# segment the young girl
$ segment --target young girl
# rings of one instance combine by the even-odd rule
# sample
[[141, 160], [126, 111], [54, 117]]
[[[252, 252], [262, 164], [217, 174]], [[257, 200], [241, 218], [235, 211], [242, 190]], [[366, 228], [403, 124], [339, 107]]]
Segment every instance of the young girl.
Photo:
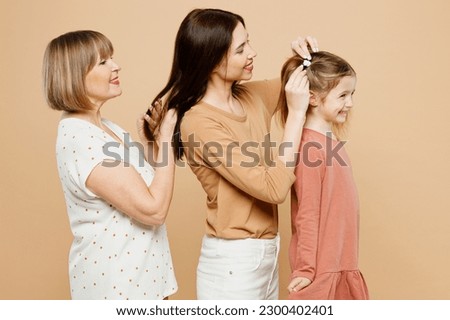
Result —
[[[289, 299], [368, 299], [368, 291], [363, 277], [358, 268], [358, 249], [359, 207], [357, 191], [353, 178], [349, 159], [341, 141], [353, 102], [353, 96], [356, 84], [356, 74], [352, 67], [343, 59], [327, 52], [320, 51], [311, 54], [312, 59], [308, 61], [296, 56], [289, 59], [282, 68], [282, 79], [285, 84], [291, 73], [300, 65], [305, 65], [310, 85], [310, 103], [303, 132], [298, 162], [295, 172], [296, 178], [291, 194], [292, 230], [292, 237], [289, 250], [290, 263], [292, 271], [291, 280], [288, 286]], [[284, 92], [279, 99], [279, 108], [283, 125], [287, 117], [288, 112]]]

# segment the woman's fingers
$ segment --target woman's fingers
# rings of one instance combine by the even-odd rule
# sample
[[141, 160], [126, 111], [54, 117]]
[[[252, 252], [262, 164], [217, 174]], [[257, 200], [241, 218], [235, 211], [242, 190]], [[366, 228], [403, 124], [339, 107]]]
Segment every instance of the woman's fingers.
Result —
[[307, 36], [305, 40], [313, 52], [317, 52], [319, 51], [319, 47], [318, 42], [316, 38], [312, 36]]
[[315, 52], [319, 51], [319, 49], [318, 42], [316, 38], [312, 36], [307, 36], [306, 38], [299, 36], [298, 38], [291, 42], [291, 47], [293, 51], [299, 55], [304, 59], [311, 60], [311, 56], [310, 52]]
[[301, 65], [295, 69], [290, 76], [286, 84], [286, 87], [298, 87], [299, 84], [306, 73], [303, 69], [303, 66]]
[[303, 37], [299, 37], [291, 43], [291, 47], [293, 51], [302, 57], [302, 58], [310, 60], [311, 58], [310, 51], [309, 53], [308, 46], [306, 41]]
[[303, 70], [303, 66], [299, 66], [291, 75], [285, 86], [285, 90], [291, 92], [296, 92], [300, 91], [303, 92], [306, 90], [310, 91], [309, 90], [309, 82], [308, 78], [306, 74], [306, 70]]

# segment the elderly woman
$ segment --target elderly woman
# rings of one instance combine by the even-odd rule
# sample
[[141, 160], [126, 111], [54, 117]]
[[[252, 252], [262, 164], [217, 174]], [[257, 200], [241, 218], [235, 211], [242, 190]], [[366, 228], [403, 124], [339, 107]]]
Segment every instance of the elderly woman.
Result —
[[[101, 117], [100, 111], [105, 102], [121, 94], [119, 75], [120, 68], [112, 59], [113, 47], [110, 41], [101, 33], [94, 31], [76, 31], [64, 34], [52, 40], [46, 48], [43, 65], [44, 88], [49, 107], [63, 112], [58, 127], [56, 147], [57, 163], [66, 203], [70, 224], [74, 239], [70, 250], [69, 267], [71, 294], [73, 299], [164, 299], [177, 290], [170, 250], [164, 223], [172, 197], [174, 177], [174, 152], [156, 153], [156, 162], [165, 164], [153, 167], [142, 158], [142, 148], [136, 148], [136, 143], [131, 143], [127, 132], [112, 122]], [[156, 141], [157, 146], [170, 143], [176, 121], [176, 114], [168, 111], [162, 121]], [[143, 115], [138, 121], [141, 137], [146, 119]], [[144, 149], [153, 148], [148, 142], [144, 142]]]

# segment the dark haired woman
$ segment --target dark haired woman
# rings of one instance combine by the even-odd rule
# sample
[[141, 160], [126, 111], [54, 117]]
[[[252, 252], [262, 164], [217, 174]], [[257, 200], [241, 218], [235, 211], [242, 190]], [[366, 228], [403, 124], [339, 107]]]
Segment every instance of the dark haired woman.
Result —
[[[254, 60], [256, 53], [250, 45], [243, 18], [236, 14], [218, 9], [195, 9], [186, 16], [180, 27], [176, 38], [174, 58], [169, 82], [155, 99], [156, 102], [164, 96], [166, 109], [177, 109], [178, 118], [175, 132], [181, 136], [175, 136], [176, 156], [180, 158], [185, 155], [187, 161], [206, 193], [206, 234], [203, 239], [197, 274], [197, 298], [202, 299], [278, 299], [278, 258], [279, 246], [277, 204], [283, 202], [294, 180], [295, 153], [298, 149], [309, 98], [308, 81], [301, 67], [297, 69], [286, 86], [290, 111], [283, 137], [284, 148], [279, 156], [271, 157], [269, 134], [271, 118], [276, 106], [281, 87], [280, 79], [239, 84], [240, 80], [251, 80]], [[307, 45], [317, 48], [316, 40], [310, 37], [307, 41], [301, 38], [294, 42], [292, 48], [306, 58], [310, 56]]]

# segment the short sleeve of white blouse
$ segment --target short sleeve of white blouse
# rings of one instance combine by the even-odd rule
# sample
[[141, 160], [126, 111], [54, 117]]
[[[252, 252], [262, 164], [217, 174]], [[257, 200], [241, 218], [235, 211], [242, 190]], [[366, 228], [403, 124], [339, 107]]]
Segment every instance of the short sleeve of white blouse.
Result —
[[69, 256], [69, 270], [71, 293], [73, 299], [161, 299], [175, 293], [177, 289], [165, 224], [158, 227], [144, 225], [132, 219], [98, 197], [86, 188], [86, 180], [94, 168], [105, 160], [120, 161], [135, 168], [147, 185], [151, 184], [155, 170], [141, 157], [139, 144], [132, 141], [128, 133], [110, 121], [103, 118], [102, 122], [120, 138], [123, 143], [119, 143], [97, 126], [83, 120], [74, 118], [67, 118], [60, 121], [57, 138], [56, 151], [58, 170], [65, 198], [71, 229], [74, 237]]

